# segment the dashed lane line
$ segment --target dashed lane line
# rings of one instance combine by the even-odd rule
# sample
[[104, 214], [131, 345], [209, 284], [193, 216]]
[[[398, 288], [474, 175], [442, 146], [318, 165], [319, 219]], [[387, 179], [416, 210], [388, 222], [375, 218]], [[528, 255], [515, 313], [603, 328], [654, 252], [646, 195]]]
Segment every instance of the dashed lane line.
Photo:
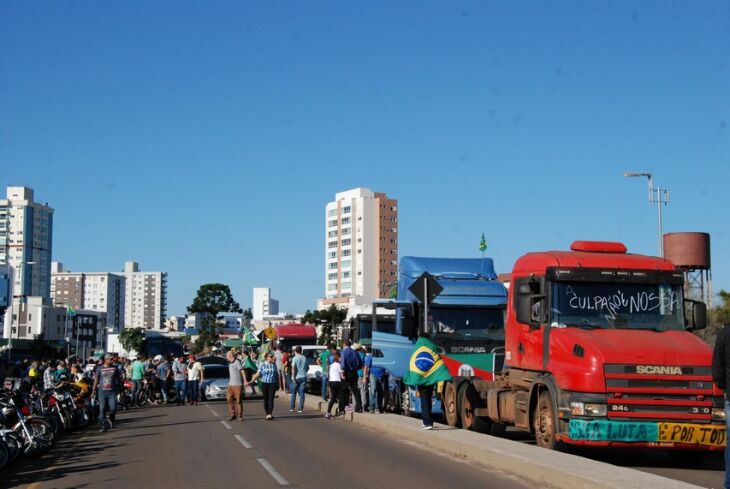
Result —
[[227, 430], [231, 430], [232, 428], [230, 424], [226, 421], [222, 420], [220, 421]]
[[253, 447], [240, 435], [234, 435], [234, 436], [244, 448], [249, 449]]
[[257, 458], [257, 460], [279, 485], [284, 486], [290, 485], [289, 483], [265, 458]]
[[214, 410], [215, 409], [209, 408], [213, 416], [217, 417], [220, 415]]

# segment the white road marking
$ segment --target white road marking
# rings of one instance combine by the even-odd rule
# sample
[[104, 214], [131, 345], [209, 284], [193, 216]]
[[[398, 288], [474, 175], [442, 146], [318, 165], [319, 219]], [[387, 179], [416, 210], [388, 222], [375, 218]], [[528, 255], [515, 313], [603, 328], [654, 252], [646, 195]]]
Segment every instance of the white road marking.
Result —
[[234, 436], [244, 448], [249, 449], [253, 447], [240, 435], [234, 435]]
[[257, 460], [279, 485], [284, 486], [289, 485], [288, 481], [272, 466], [269, 462], [262, 458], [257, 458]]
[[232, 428], [230, 424], [226, 421], [222, 420], [220, 421], [226, 429], [231, 430]]
[[214, 409], [210, 408], [210, 410], [213, 415], [213, 416], [218, 417], [219, 415]]

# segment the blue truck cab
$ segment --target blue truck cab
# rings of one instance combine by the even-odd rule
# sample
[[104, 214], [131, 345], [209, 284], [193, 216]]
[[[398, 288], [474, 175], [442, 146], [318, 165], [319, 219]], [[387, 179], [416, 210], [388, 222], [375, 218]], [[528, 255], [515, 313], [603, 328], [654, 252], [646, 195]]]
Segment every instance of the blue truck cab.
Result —
[[[372, 334], [372, 348], [378, 355], [374, 357], [374, 364], [384, 367], [390, 375], [390, 388], [398, 390], [399, 409], [406, 414], [420, 414], [420, 402], [414, 389], [404, 386], [400, 381], [408, 370], [413, 346], [419, 335], [426, 333], [437, 347], [454, 380], [451, 391], [457, 396], [459, 387], [473, 377], [492, 379], [495, 371], [501, 370], [504, 358], [504, 321], [508, 290], [497, 278], [491, 258], [464, 259], [458, 258], [430, 258], [405, 256], [400, 260], [396, 301], [379, 301], [372, 305], [396, 310], [395, 330], [383, 331], [374, 324]], [[426, 308], [421, 297], [416, 297], [409, 289], [426, 272], [430, 274], [443, 289]], [[438, 395], [433, 408], [434, 413], [444, 412]], [[458, 410], [456, 398], [448, 409]]]

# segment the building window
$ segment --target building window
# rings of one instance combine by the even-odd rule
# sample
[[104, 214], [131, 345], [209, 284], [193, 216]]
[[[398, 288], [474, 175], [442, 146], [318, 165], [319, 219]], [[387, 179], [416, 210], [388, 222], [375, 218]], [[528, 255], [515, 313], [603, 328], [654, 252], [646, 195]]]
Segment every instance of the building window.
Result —
[[347, 238], [342, 240], [342, 246], [347, 246], [351, 245], [351, 239], [349, 238]]
[[350, 273], [350, 271], [346, 271], [342, 273], [342, 278], [350, 278], [351, 271]]
[[341, 284], [341, 288], [344, 289], [352, 289], [351, 282], [344, 282]]
[[332, 241], [328, 243], [328, 248], [336, 248], [337, 246], [337, 241]]
[[[336, 237], [338, 233], [337, 234], [337, 230], [333, 230], [328, 232], [328, 237], [333, 238], [331, 237]], [[344, 235], [344, 232], [343, 233]]]
[[337, 279], [337, 273], [332, 273], [328, 274], [328, 280], [333, 280]]
[[344, 208], [343, 206], [342, 213], [345, 214], [349, 214], [351, 211], [351, 206], [345, 206]]
[[342, 229], [342, 233], [340, 233], [344, 236], [345, 235], [350, 235], [351, 231], [351, 229], [349, 228], [344, 228], [346, 229]]
[[333, 290], [337, 290], [337, 285], [336, 283], [334, 284], [329, 284], [327, 288], [327, 289], [331, 291]]
[[328, 227], [333, 227], [337, 226], [337, 220], [332, 220], [328, 221]]
[[350, 217], [343, 217], [341, 221], [342, 225], [350, 223]]
[[343, 260], [341, 263], [342, 268], [350, 267], [351, 265], [351, 260]]
[[337, 215], [337, 208], [328, 210], [328, 217], [332, 217]]
[[342, 256], [345, 257], [350, 256], [351, 254], [351, 250], [349, 249], [344, 249], [346, 250], [342, 250]]
[[333, 251], [328, 253], [328, 258], [331, 259], [336, 259], [337, 257], [337, 252], [335, 251]]
[[329, 269], [337, 269], [338, 267], [336, 262], [332, 262], [334, 263], [329, 263], [328, 266]]

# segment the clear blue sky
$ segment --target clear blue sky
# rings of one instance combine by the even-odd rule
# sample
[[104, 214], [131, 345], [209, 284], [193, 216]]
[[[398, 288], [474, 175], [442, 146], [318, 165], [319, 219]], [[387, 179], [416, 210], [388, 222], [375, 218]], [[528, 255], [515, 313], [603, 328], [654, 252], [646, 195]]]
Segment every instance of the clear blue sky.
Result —
[[649, 171], [673, 193], [664, 224], [667, 231], [699, 230], [712, 233], [715, 287], [730, 288], [730, 236], [727, 197], [730, 174], [730, 11], [726, 2], [286, 2], [0, 2], [0, 185], [28, 185], [56, 209], [53, 258], [81, 271], [121, 270], [126, 259], [137, 259], [143, 269], [169, 272], [169, 314], [183, 313], [201, 283], [228, 282], [242, 306], [250, 306], [252, 286], [270, 286], [286, 312], [310, 309], [324, 290], [324, 205], [339, 191], [363, 185], [399, 198], [401, 255], [478, 256], [479, 237], [484, 232], [499, 271], [508, 271], [516, 258], [527, 250], [566, 248], [573, 239], [623, 240], [635, 252], [656, 253], [656, 208], [647, 205], [645, 180], [621, 178], [623, 170]]

